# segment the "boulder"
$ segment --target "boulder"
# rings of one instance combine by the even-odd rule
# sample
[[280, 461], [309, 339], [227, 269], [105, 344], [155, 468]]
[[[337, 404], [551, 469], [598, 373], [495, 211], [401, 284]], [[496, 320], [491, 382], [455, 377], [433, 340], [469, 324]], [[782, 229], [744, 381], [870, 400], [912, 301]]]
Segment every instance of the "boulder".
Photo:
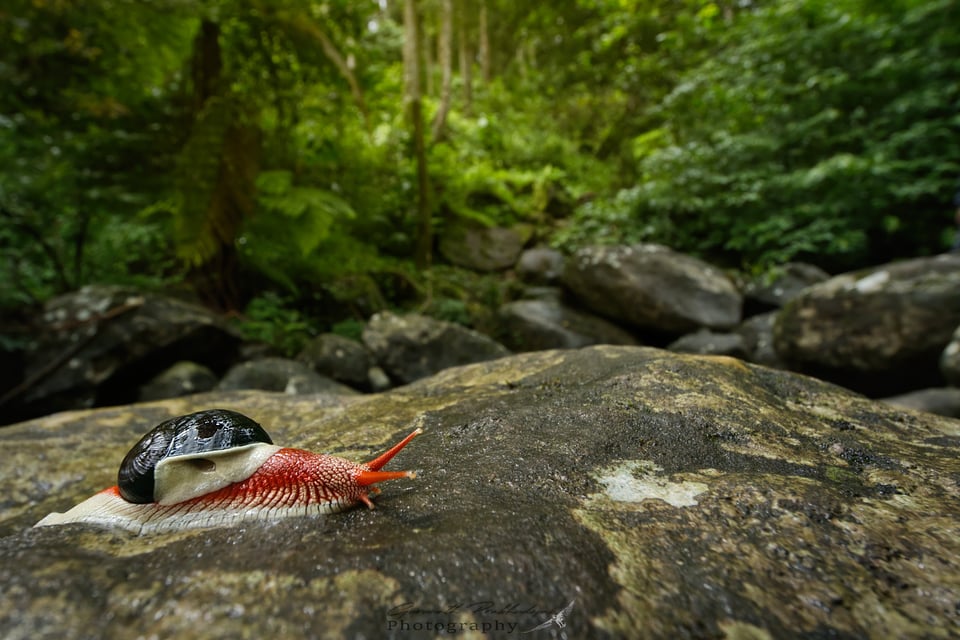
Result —
[[743, 344], [746, 354], [745, 359], [754, 363], [777, 368], [786, 368], [780, 357], [776, 353], [773, 340], [773, 330], [778, 312], [772, 311], [766, 313], [753, 316], [743, 321], [737, 329], [743, 340]]
[[507, 347], [515, 351], [530, 351], [557, 348], [577, 348], [590, 345], [605, 344], [636, 345], [637, 341], [632, 335], [610, 322], [599, 317], [572, 309], [555, 299], [521, 300], [504, 304], [498, 312], [502, 341]]
[[523, 251], [516, 265], [517, 275], [525, 282], [536, 285], [550, 285], [558, 283], [563, 274], [565, 259], [563, 254], [556, 250], [543, 247], [539, 247]]
[[559, 302], [563, 302], [566, 296], [564, 291], [561, 287], [553, 286], [544, 286], [532, 285], [530, 286], [525, 286], [520, 290], [518, 298], [525, 300], [535, 300]]
[[706, 355], [720, 355], [738, 358], [746, 358], [747, 354], [743, 337], [737, 333], [719, 333], [704, 329], [694, 333], [688, 334], [668, 345], [667, 349], [673, 352]]
[[372, 356], [362, 343], [336, 334], [326, 333], [318, 336], [309, 342], [295, 359], [305, 364], [318, 373], [353, 387], [366, 389], [370, 388], [370, 369], [374, 364]]
[[270, 357], [242, 363], [231, 368], [216, 386], [221, 390], [258, 389], [296, 395], [303, 394], [326, 393], [353, 395], [357, 391], [330, 378], [317, 373], [302, 363], [290, 359]]
[[960, 418], [960, 388], [936, 388], [920, 390], [886, 398], [882, 400], [894, 406], [921, 411], [954, 418]]
[[218, 381], [216, 376], [208, 367], [189, 361], [182, 361], [175, 364], [151, 380], [140, 389], [139, 396], [139, 401], [148, 401], [172, 398], [209, 391], [215, 388]]
[[579, 250], [566, 263], [564, 283], [586, 308], [617, 321], [642, 329], [649, 329], [679, 336], [703, 328], [723, 330], [736, 326], [741, 320], [742, 297], [730, 278], [717, 269], [698, 259], [675, 252], [665, 247], [651, 244], [639, 244], [631, 246], [595, 246]]
[[218, 371], [223, 371], [235, 360], [240, 338], [217, 314], [201, 306], [167, 296], [118, 287], [88, 286], [75, 292], [50, 299], [35, 330], [39, 338], [27, 359], [25, 391], [12, 401], [28, 415], [41, 415], [57, 411], [136, 401], [141, 386], [178, 361], [189, 360]]
[[799, 262], [790, 262], [773, 269], [768, 273], [760, 277], [748, 281], [743, 288], [745, 304], [760, 311], [765, 311], [781, 307], [787, 302], [795, 297], [806, 288], [829, 279], [829, 274], [817, 266]]
[[836, 276], [825, 282], [806, 289], [780, 311], [775, 325], [774, 338], [776, 351], [792, 368], [834, 381], [870, 395], [888, 395], [942, 385], [937, 363], [960, 321], [960, 255], [944, 254], [934, 257], [918, 258]]
[[942, 374], [948, 383], [954, 386], [960, 386], [960, 326], [953, 333], [949, 342], [941, 354], [939, 362], [940, 370]]
[[[23, 411], [23, 407], [16, 400], [23, 391], [26, 351], [26, 346], [22, 338], [16, 342], [7, 335], [0, 335], [0, 425], [23, 420], [34, 417], [37, 413]], [[4, 317], [0, 316], [1, 323]]]
[[510, 353], [503, 345], [484, 335], [459, 325], [416, 314], [400, 315], [388, 312], [381, 312], [371, 317], [363, 332], [363, 341], [373, 354], [375, 359], [391, 378], [402, 385], [428, 376], [447, 368], [502, 357]]
[[525, 227], [487, 227], [468, 225], [454, 225], [442, 234], [439, 241], [439, 252], [454, 265], [481, 272], [503, 271], [515, 265], [530, 234], [530, 230]]
[[[147, 404], [53, 415], [0, 430], [5, 453], [0, 459], [0, 635], [7, 638], [174, 637], [245, 638], [290, 637], [426, 637], [471, 631], [494, 637], [518, 636], [564, 611], [564, 629], [550, 624], [530, 637], [613, 638], [946, 638], [958, 627], [960, 594], [960, 487], [960, 421], [893, 408], [823, 382], [722, 357], [680, 355], [652, 348], [603, 346], [525, 354], [454, 369], [380, 395], [306, 397], [254, 392], [218, 392]], [[142, 536], [78, 524], [31, 529], [33, 523], [114, 483], [118, 461], [144, 431], [172, 416], [217, 406], [239, 410], [261, 422], [278, 444], [331, 452], [354, 460], [368, 459], [418, 424], [426, 429], [387, 468], [420, 470], [418, 479], [385, 484], [373, 510], [358, 508], [338, 514]]]
[[393, 386], [392, 382], [386, 372], [379, 366], [372, 366], [369, 371], [369, 380], [370, 390], [376, 392], [385, 391]]

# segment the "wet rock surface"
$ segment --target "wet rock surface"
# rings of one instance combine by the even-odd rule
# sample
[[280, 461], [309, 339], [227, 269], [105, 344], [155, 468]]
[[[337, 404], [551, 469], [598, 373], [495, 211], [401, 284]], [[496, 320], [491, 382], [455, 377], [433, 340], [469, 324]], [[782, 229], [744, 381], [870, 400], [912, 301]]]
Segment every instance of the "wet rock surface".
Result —
[[[688, 356], [639, 347], [591, 347], [525, 354], [453, 369], [393, 391], [371, 396], [291, 396], [258, 392], [219, 392], [147, 404], [54, 415], [0, 430], [5, 456], [0, 459], [0, 635], [7, 638], [144, 636], [169, 637], [435, 637], [437, 623], [502, 637], [535, 627], [572, 602], [563, 631], [555, 625], [537, 632], [543, 637], [746, 638], [873, 637], [948, 638], [960, 628], [960, 458], [960, 421], [900, 410], [812, 379], [719, 357]], [[374, 510], [358, 509], [329, 516], [142, 537], [80, 525], [29, 528], [49, 511], [61, 511], [114, 481], [118, 461], [143, 432], [167, 417], [215, 406], [242, 411], [262, 423], [278, 443], [364, 460], [420, 423], [426, 430], [389, 467], [420, 470], [418, 479], [386, 484]]]
[[399, 315], [389, 312], [380, 312], [371, 317], [363, 332], [363, 341], [390, 378], [401, 385], [432, 375], [446, 368], [498, 358], [511, 353], [503, 345], [487, 336], [459, 325], [416, 314]]
[[4, 412], [27, 415], [133, 401], [137, 399], [139, 387], [178, 361], [189, 360], [219, 371], [226, 369], [236, 355], [241, 340], [222, 317], [198, 305], [168, 296], [109, 286], [87, 286], [75, 292], [54, 298], [47, 303], [36, 330], [38, 339], [28, 355], [25, 376], [31, 383], [4, 408]]
[[140, 389], [138, 400], [147, 401], [178, 397], [212, 390], [217, 386], [217, 376], [208, 368], [196, 363], [188, 361], [181, 361], [173, 365], [151, 380]]
[[945, 348], [940, 357], [939, 363], [941, 372], [945, 379], [953, 386], [960, 386], [960, 326], [951, 337], [950, 341]]
[[751, 279], [744, 286], [745, 304], [760, 311], [783, 307], [785, 303], [799, 295], [805, 288], [824, 281], [831, 277], [825, 271], [814, 265], [796, 262], [789, 262], [773, 270], [768, 276], [758, 279]]
[[777, 313], [773, 311], [747, 318], [737, 329], [737, 333], [742, 337], [747, 360], [753, 363], [776, 368], [786, 368], [774, 348], [773, 334]]
[[648, 329], [679, 335], [702, 328], [730, 329], [741, 321], [742, 296], [731, 280], [718, 269], [700, 260], [655, 244], [638, 244], [629, 246], [605, 246], [587, 247], [576, 252], [566, 263], [563, 283], [587, 309], [639, 329]]
[[679, 353], [683, 353], [707, 355], [722, 355], [746, 359], [747, 355], [744, 338], [738, 333], [719, 333], [704, 329], [697, 332], [684, 336], [670, 344], [667, 348], [672, 351]]
[[320, 374], [356, 388], [370, 388], [370, 370], [374, 365], [372, 357], [362, 343], [336, 334], [325, 333], [311, 340], [297, 356], [297, 361], [304, 363]]
[[597, 316], [570, 308], [558, 299], [520, 300], [503, 305], [498, 312], [502, 340], [506, 346], [515, 351], [528, 351], [558, 348], [576, 348], [598, 344], [636, 345], [637, 341], [631, 334], [616, 325]]
[[441, 235], [438, 247], [441, 254], [453, 264], [481, 272], [500, 271], [512, 267], [517, 261], [531, 230], [520, 225], [513, 228], [468, 225], [454, 227]]
[[356, 394], [355, 390], [315, 371], [303, 363], [285, 358], [268, 357], [238, 364], [229, 370], [216, 387], [221, 390], [256, 389], [281, 392], [289, 394], [311, 394], [315, 393]]
[[557, 283], [562, 276], [566, 259], [562, 253], [553, 249], [539, 247], [526, 250], [520, 255], [515, 268], [518, 276], [525, 282], [541, 285], [551, 285]]
[[943, 388], [924, 389], [883, 399], [884, 402], [900, 407], [933, 413], [947, 417], [960, 418], [960, 389], [951, 387]]
[[[775, 350], [791, 367], [872, 395], [887, 395], [941, 384], [939, 361], [960, 321], [960, 254], [943, 254], [932, 258], [920, 258], [887, 264], [881, 267], [838, 275], [825, 282], [807, 288], [780, 311], [774, 330]], [[904, 388], [903, 371], [911, 371], [910, 388]]]

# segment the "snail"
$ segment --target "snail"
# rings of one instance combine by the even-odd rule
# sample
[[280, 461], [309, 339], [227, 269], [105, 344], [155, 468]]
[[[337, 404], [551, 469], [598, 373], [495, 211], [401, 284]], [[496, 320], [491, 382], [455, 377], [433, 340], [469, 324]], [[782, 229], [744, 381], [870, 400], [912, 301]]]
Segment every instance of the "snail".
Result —
[[413, 471], [381, 471], [382, 467], [423, 430], [417, 428], [393, 447], [367, 463], [358, 464], [336, 456], [277, 446], [259, 424], [245, 415], [225, 409], [210, 409], [167, 420], [143, 436], [121, 462], [117, 485], [107, 488], [64, 513], [51, 513], [34, 526], [43, 526], [79, 522], [121, 528], [140, 533], [229, 525], [248, 520], [267, 520], [300, 515], [337, 513], [361, 502], [373, 509], [372, 497], [380, 492], [374, 484], [393, 479], [417, 477]]

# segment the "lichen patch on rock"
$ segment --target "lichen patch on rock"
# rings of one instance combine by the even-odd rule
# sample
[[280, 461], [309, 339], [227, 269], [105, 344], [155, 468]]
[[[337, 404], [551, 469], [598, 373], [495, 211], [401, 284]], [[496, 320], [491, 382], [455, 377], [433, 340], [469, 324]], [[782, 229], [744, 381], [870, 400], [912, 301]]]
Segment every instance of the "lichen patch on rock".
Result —
[[707, 484], [690, 480], [676, 481], [656, 474], [663, 469], [651, 461], [626, 461], [601, 471], [596, 479], [605, 486], [604, 495], [613, 501], [641, 503], [647, 500], [660, 500], [675, 507], [686, 507], [698, 504], [697, 497], [708, 490]]

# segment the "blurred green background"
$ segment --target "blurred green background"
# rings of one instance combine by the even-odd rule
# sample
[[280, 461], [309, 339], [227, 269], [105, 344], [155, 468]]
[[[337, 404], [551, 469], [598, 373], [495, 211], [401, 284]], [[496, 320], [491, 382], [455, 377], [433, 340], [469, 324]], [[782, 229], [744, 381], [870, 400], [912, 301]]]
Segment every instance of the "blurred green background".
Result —
[[754, 275], [790, 260], [805, 260], [835, 271], [947, 250], [953, 235], [953, 197], [960, 174], [960, 7], [954, 0], [574, 0], [536, 3], [507, 0], [303, 1], [287, 0], [6, 0], [0, 14], [0, 214], [0, 307], [10, 315], [88, 283], [114, 283], [197, 294], [209, 306], [242, 314], [247, 332], [293, 351], [302, 337], [323, 329], [353, 335], [370, 312], [385, 308], [413, 308], [462, 323], [511, 295], [505, 277], [463, 272], [435, 255], [436, 239], [454, 225], [529, 226], [531, 242], [567, 250], [595, 243], [657, 242]]

